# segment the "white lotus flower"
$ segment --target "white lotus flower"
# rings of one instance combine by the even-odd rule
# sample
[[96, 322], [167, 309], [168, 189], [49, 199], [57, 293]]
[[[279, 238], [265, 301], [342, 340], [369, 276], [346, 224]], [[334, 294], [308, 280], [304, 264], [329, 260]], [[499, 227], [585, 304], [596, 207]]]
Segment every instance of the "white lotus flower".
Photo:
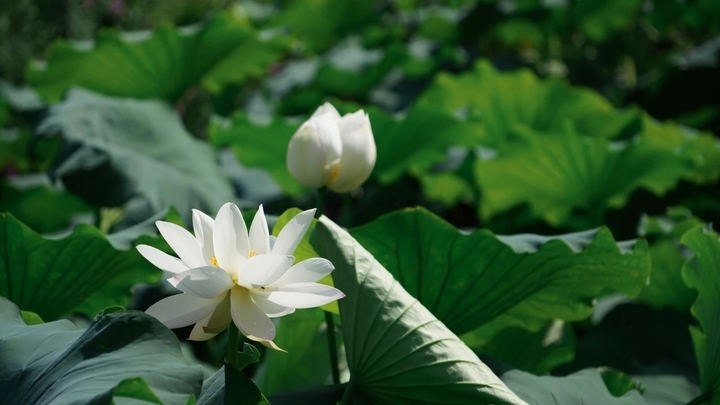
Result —
[[347, 192], [362, 185], [370, 175], [376, 162], [376, 147], [369, 119], [366, 113], [362, 110], [341, 117], [337, 110], [330, 103], [325, 103], [295, 132], [288, 146], [287, 155], [287, 167], [292, 176], [303, 186], [313, 188], [327, 187], [338, 193]]
[[169, 328], [178, 328], [194, 324], [189, 340], [207, 340], [224, 330], [232, 320], [246, 337], [276, 349], [280, 349], [272, 342], [276, 333], [272, 318], [290, 314], [297, 308], [318, 307], [344, 297], [343, 293], [334, 288], [316, 283], [335, 269], [327, 259], [315, 258], [305, 260], [293, 266], [293, 253], [311, 224], [316, 209], [304, 211], [287, 223], [276, 239], [270, 235], [261, 205], [248, 231], [240, 211], [236, 205], [227, 202], [219, 211], [215, 220], [197, 210], [193, 210], [193, 224], [195, 236], [178, 225], [161, 221], [156, 222], [159, 231], [179, 258], [174, 257], [148, 245], [137, 245], [138, 252], [158, 268], [176, 274], [167, 281], [184, 293], [168, 297], [151, 306], [146, 312], [159, 320]]

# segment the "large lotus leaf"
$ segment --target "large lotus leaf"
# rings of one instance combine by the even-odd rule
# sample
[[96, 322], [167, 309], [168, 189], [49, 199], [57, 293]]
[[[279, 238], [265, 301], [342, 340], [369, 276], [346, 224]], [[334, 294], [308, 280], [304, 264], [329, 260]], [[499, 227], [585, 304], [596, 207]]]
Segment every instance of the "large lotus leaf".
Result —
[[632, 390], [619, 397], [614, 396], [610, 391], [603, 380], [603, 376], [596, 370], [586, 369], [565, 377], [543, 376], [537, 376], [517, 370], [509, 371], [502, 376], [502, 380], [519, 396], [531, 405], [559, 405], [572, 404], [595, 405], [638, 405], [649, 404], [638, 390]]
[[578, 2], [572, 6], [573, 17], [580, 30], [593, 41], [602, 42], [611, 36], [611, 35], [626, 29], [638, 18], [642, 2], [641, 0], [587, 0]]
[[97, 315], [86, 330], [78, 330], [70, 321], [64, 320], [30, 326], [23, 322], [19, 309], [9, 301], [0, 296], [0, 403], [30, 405], [51, 404], [88, 404], [109, 405], [120, 397], [167, 405], [191, 403], [192, 398], [199, 395], [203, 376], [201, 367], [188, 365], [182, 354], [179, 343], [173, 333], [153, 318], [137, 311], [121, 311]]
[[510, 236], [497, 236], [486, 230], [465, 234], [423, 208], [405, 209], [383, 216], [368, 224], [351, 230], [352, 234], [395, 278], [410, 293], [456, 334], [461, 335], [478, 328], [467, 341], [472, 347], [479, 347], [492, 335], [513, 325], [531, 330], [538, 330], [554, 319], [573, 321], [584, 319], [592, 313], [594, 299], [607, 290], [615, 290], [633, 297], [640, 292], [650, 273], [650, 261], [646, 242], [626, 242], [617, 244], [608, 230], [603, 228], [553, 237], [526, 234]]
[[698, 297], [691, 309], [692, 314], [698, 322], [698, 326], [691, 326], [690, 331], [700, 372], [701, 389], [706, 399], [703, 403], [715, 405], [720, 403], [720, 341], [720, 278], [720, 243], [717, 232], [697, 227], [681, 237], [681, 243], [690, 248], [696, 257], [683, 268], [683, 279], [688, 286], [698, 291]]
[[680, 245], [680, 239], [684, 233], [695, 227], [703, 225], [702, 221], [692, 216], [688, 210], [679, 207], [677, 208], [669, 209], [666, 216], [651, 217], [644, 215], [641, 219], [639, 227], [639, 236], [648, 238], [650, 242], [650, 253], [652, 264], [652, 272], [649, 283], [636, 299], [654, 308], [660, 309], [669, 307], [683, 312], [688, 310], [697, 297], [697, 293], [685, 285], [682, 278], [682, 269], [687, 261], [691, 257], [691, 253], [687, 248]]
[[133, 98], [177, 100], [192, 86], [201, 85], [213, 92], [219, 91], [226, 84], [243, 82], [246, 78], [264, 76], [268, 66], [281, 56], [282, 50], [276, 43], [260, 41], [257, 33], [244, 21], [231, 13], [218, 13], [204, 25], [182, 28], [162, 26], [150, 32], [119, 33], [115, 31], [102, 31], [90, 50], [85, 49], [62, 40], [56, 42], [49, 52], [46, 64], [31, 66], [28, 73], [28, 82], [48, 101], [58, 101], [70, 87], [81, 87], [108, 95]]
[[569, 123], [579, 134], [609, 138], [617, 136], [640, 118], [635, 111], [618, 111], [604, 98], [592, 90], [571, 86], [563, 81], [552, 79], [540, 80], [529, 70], [523, 69], [507, 73], [498, 72], [487, 60], [478, 61], [473, 71], [459, 75], [439, 74], [433, 83], [420, 99], [419, 104], [453, 113], [463, 112], [468, 122], [476, 126], [478, 139], [482, 146], [497, 148], [515, 138], [514, 129], [519, 127], [539, 131], [552, 131], [564, 129]]
[[700, 389], [683, 377], [666, 375], [640, 375], [631, 377], [636, 381], [644, 388], [643, 396], [649, 405], [685, 405], [700, 395]]
[[538, 331], [529, 331], [523, 328], [517, 327], [508, 328], [495, 335], [482, 349], [483, 354], [488, 355], [514, 368], [540, 375], [548, 373], [558, 366], [572, 361], [575, 354], [576, 339], [572, 326], [562, 321], [554, 321]]
[[123, 251], [115, 249], [100, 231], [87, 224], [80, 224], [70, 235], [58, 240], [52, 240], [44, 238], [8, 214], [0, 214], [0, 295], [8, 298], [24, 310], [35, 312], [45, 320], [53, 320], [71, 312], [76, 311], [92, 317], [104, 308], [114, 305], [126, 305], [130, 302], [132, 286], [138, 283], [157, 283], [161, 277], [161, 271], [150, 264], [134, 249]]
[[333, 276], [335, 286], [347, 295], [339, 302], [347, 359], [351, 374], [349, 389], [377, 403], [386, 404], [524, 404], [475, 355], [467, 346], [403, 288], [377, 260], [344, 230], [325, 217], [321, 217], [311, 239], [316, 250], [335, 265]]
[[62, 180], [69, 190], [98, 206], [120, 206], [133, 197], [146, 199], [152, 212], [157, 212], [175, 206], [188, 224], [192, 208], [214, 213], [224, 203], [233, 199], [233, 189], [217, 164], [214, 152], [206, 143], [195, 139], [185, 130], [179, 117], [168, 105], [159, 101], [144, 101], [106, 97], [74, 88], [64, 102], [53, 107], [50, 115], [42, 124], [38, 131], [50, 134], [60, 133], [73, 150], [57, 159], [53, 174]]
[[566, 131], [553, 134], [542, 134], [530, 131], [521, 131], [525, 140], [509, 147], [499, 156], [493, 159], [478, 159], [475, 168], [476, 178], [482, 194], [479, 210], [482, 218], [489, 218], [524, 203], [528, 204], [535, 215], [556, 226], [564, 224], [575, 208], [589, 211], [590, 227], [602, 224], [602, 215], [606, 207], [621, 207], [633, 191], [641, 188], [661, 196], [671, 189], [684, 177], [692, 172], [691, 162], [680, 153], [646, 142], [644, 138], [623, 142], [612, 142], [600, 137], [585, 137], [567, 128]]

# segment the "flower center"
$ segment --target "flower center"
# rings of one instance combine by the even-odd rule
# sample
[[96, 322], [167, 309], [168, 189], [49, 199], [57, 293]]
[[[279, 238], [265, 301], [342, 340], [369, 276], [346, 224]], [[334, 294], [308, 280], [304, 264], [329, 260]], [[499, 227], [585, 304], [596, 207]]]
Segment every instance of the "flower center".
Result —
[[216, 267], [219, 267], [217, 259], [215, 256], [211, 256], [209, 260], [210, 260], [211, 264]]
[[254, 256], [258, 255], [258, 253], [252, 250], [250, 250], [249, 253], [248, 258], [254, 257]]

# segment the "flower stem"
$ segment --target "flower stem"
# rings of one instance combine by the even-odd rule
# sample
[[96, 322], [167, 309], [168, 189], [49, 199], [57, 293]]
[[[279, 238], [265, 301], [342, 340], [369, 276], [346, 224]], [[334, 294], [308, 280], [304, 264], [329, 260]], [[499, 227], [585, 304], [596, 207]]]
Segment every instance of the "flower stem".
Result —
[[237, 327], [234, 322], [230, 322], [228, 329], [229, 335], [228, 343], [228, 347], [227, 364], [237, 369], [238, 361], [238, 351], [239, 331]]
[[338, 361], [338, 356], [335, 337], [335, 327], [333, 318], [333, 314], [331, 312], [325, 311], [325, 318], [327, 327], [328, 347], [330, 357], [332, 376], [334, 384], [340, 384], [340, 379]]
[[352, 397], [353, 393], [354, 385], [352, 380], [350, 380], [346, 387], [340, 402], [340, 405], [348, 405], [352, 404]]
[[322, 187], [324, 188], [317, 189], [316, 192], [316, 208], [317, 210], [315, 214], [315, 218], [319, 219], [323, 214], [325, 210], [325, 204], [326, 188]]

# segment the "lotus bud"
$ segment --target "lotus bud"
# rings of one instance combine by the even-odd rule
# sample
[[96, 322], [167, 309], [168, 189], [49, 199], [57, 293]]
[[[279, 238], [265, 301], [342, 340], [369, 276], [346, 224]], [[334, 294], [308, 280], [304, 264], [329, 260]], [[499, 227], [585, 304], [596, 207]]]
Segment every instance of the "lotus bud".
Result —
[[292, 176], [303, 186], [313, 188], [328, 187], [337, 193], [348, 192], [362, 185], [371, 174], [376, 160], [376, 147], [369, 119], [363, 110], [341, 116], [331, 104], [325, 103], [295, 132], [289, 144], [287, 154], [287, 166]]

